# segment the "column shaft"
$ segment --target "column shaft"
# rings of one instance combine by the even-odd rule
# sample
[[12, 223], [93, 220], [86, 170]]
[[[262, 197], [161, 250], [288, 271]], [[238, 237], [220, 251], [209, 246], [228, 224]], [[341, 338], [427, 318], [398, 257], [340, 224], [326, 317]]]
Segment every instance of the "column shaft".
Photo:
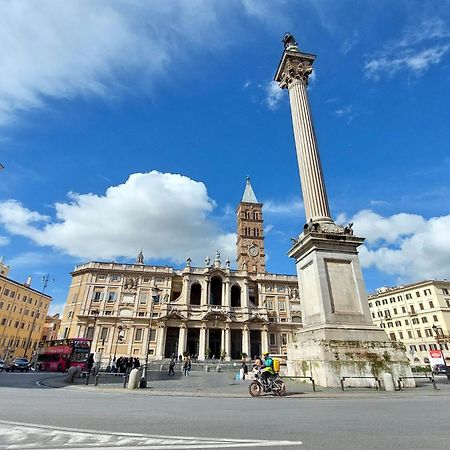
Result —
[[226, 353], [226, 356], [225, 358], [228, 362], [231, 358], [231, 335], [230, 328], [225, 328], [225, 342], [224, 349]]
[[187, 330], [186, 326], [183, 323], [182, 325], [179, 329], [179, 333], [178, 350], [178, 355], [183, 355], [183, 354], [186, 350]]
[[302, 191], [306, 216], [306, 220], [319, 220], [332, 221], [329, 208], [323, 175], [311, 113], [307, 95], [307, 88], [305, 82], [301, 81], [294, 81], [289, 86], [289, 96], [290, 100], [294, 134], [301, 180]]
[[158, 328], [157, 338], [156, 353], [156, 359], [160, 359], [164, 358], [164, 353], [166, 337], [166, 328], [167, 327], [163, 326]]
[[202, 327], [200, 328], [199, 345], [199, 350], [198, 359], [203, 361], [205, 359], [206, 345], [206, 327]]
[[246, 327], [245, 326], [242, 332], [242, 353], [245, 353], [248, 357], [252, 357], [250, 354], [250, 333], [248, 328]]

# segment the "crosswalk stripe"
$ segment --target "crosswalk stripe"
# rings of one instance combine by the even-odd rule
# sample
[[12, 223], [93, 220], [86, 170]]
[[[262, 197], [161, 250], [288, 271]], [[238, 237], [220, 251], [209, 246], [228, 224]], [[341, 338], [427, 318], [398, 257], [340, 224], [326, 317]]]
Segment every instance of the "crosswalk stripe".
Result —
[[0, 449], [21, 449], [52, 450], [69, 448], [73, 450], [92, 448], [100, 450], [116, 447], [122, 450], [133, 449], [147, 450], [154, 449], [178, 449], [182, 448], [191, 449], [253, 447], [297, 446], [301, 445], [301, 441], [233, 439], [181, 436], [149, 435], [145, 434], [113, 432], [61, 427], [53, 427], [42, 425], [0, 420]]

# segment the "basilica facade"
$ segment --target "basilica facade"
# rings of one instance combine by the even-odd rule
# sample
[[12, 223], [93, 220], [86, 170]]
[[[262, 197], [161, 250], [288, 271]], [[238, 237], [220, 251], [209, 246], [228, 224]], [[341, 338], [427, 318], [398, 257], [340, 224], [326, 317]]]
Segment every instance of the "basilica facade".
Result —
[[279, 355], [285, 354], [287, 344], [301, 325], [300, 301], [296, 276], [267, 273], [265, 269], [265, 260], [262, 204], [258, 202], [248, 178], [244, 194], [237, 211], [237, 270], [231, 269], [230, 261], [222, 262], [218, 252], [213, 259], [206, 257], [203, 267], [193, 267], [189, 257], [184, 268], [177, 270], [171, 267], [146, 265], [141, 251], [133, 265], [114, 262], [90, 262], [75, 267], [62, 318], [60, 338], [75, 337], [87, 337], [93, 339], [92, 348], [105, 364], [120, 356], [128, 356], [158, 360], [186, 353], [203, 360], [208, 358], [239, 359], [244, 355], [252, 357], [266, 351]]

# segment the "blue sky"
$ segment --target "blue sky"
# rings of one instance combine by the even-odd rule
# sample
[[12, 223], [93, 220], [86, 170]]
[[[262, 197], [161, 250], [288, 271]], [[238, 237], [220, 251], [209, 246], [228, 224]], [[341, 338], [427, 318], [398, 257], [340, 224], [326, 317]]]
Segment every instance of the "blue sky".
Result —
[[235, 260], [235, 211], [249, 174], [257, 197], [265, 204], [267, 267], [272, 272], [295, 273], [294, 262], [286, 256], [291, 237], [298, 235], [304, 222], [299, 179], [287, 93], [271, 82], [282, 51], [281, 39], [286, 30], [294, 34], [302, 50], [318, 55], [309, 92], [332, 214], [339, 223], [353, 221], [356, 234], [368, 238], [360, 253], [368, 289], [431, 278], [448, 278], [450, 255], [449, 173], [450, 169], [450, 1], [275, 1], [230, 0], [226, 2], [200, 0], [152, 2], [82, 1], [2, 2], [0, 12], [0, 161], [6, 168], [0, 172], [0, 254], [11, 267], [11, 278], [22, 281], [31, 273], [37, 290], [42, 274], [48, 273], [56, 280], [47, 290], [54, 298], [54, 312], [64, 303], [73, 265], [91, 260], [132, 261], [142, 247], [147, 262], [181, 267], [188, 256], [198, 265], [219, 248], [223, 259]]

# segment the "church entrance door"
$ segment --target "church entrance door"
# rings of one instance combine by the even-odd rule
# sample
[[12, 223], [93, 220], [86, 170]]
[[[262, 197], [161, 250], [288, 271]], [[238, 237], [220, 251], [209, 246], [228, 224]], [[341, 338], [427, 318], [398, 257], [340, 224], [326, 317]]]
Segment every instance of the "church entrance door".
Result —
[[164, 357], [166, 358], [170, 358], [174, 352], [177, 357], [178, 355], [178, 346], [179, 332], [179, 328], [177, 327], [168, 327], [166, 333], [166, 339]]
[[188, 329], [187, 340], [187, 351], [190, 355], [191, 357], [195, 355], [199, 356], [199, 347], [200, 333], [200, 329], [196, 328], [190, 328]]
[[231, 330], [231, 359], [241, 359], [242, 347], [242, 330]]
[[209, 332], [209, 340], [210, 358], [215, 357], [216, 359], [220, 358], [221, 350], [221, 338], [222, 330], [220, 329], [210, 329]]
[[261, 342], [261, 331], [259, 330], [250, 330], [250, 349], [251, 353], [249, 356], [253, 358], [255, 356], [260, 356], [261, 354], [262, 349]]

